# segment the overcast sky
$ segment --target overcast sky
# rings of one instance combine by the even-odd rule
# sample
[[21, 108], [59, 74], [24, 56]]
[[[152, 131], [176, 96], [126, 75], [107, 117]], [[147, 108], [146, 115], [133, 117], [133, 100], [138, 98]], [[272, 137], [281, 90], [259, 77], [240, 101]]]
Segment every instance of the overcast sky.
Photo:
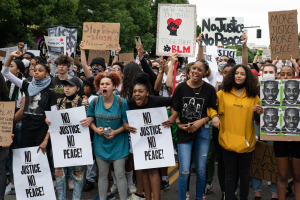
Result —
[[[248, 29], [248, 43], [254, 43], [257, 45], [269, 45], [270, 43], [269, 39], [268, 16], [268, 11], [294, 10], [300, 7], [300, 0], [255, 0], [249, 1], [227, 0], [189, 0], [190, 4], [195, 4], [197, 11], [197, 22], [200, 27], [201, 25], [201, 18], [204, 17], [244, 17], [244, 24], [246, 27], [253, 26], [260, 26], [260, 29], [262, 29], [262, 38], [257, 40], [256, 36], [256, 28]], [[300, 20], [300, 19], [298, 10], [298, 24]], [[298, 32], [300, 32], [300, 26], [298, 25]]]

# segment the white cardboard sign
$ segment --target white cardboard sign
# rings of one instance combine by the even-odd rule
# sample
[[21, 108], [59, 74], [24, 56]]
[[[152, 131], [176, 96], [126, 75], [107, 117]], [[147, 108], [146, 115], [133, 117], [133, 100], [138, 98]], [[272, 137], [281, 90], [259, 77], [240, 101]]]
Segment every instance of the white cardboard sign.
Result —
[[128, 120], [130, 126], [137, 128], [137, 133], [130, 133], [131, 137], [134, 159], [135, 170], [154, 168], [159, 168], [164, 167], [175, 166], [175, 162], [171, 130], [170, 128], [165, 128], [160, 124], [168, 119], [167, 112], [165, 107], [158, 108], [145, 109], [126, 111]]
[[80, 122], [80, 121], [86, 117], [85, 106], [78, 107], [69, 109], [54, 111], [45, 111], [47, 118], [51, 121], [51, 125], [49, 126], [49, 130], [51, 138], [54, 162], [54, 168], [63, 167], [84, 165], [88, 165], [93, 164], [93, 157], [89, 129], [88, 127], [83, 127]]

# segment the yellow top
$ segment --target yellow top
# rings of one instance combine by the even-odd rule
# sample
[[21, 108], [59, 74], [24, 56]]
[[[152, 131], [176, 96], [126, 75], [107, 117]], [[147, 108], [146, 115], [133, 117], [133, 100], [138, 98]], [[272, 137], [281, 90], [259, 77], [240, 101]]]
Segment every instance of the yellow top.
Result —
[[211, 118], [212, 120], [212, 117], [218, 114], [217, 111], [210, 107], [208, 107], [207, 110], [207, 116]]
[[220, 115], [220, 119], [219, 142], [221, 146], [225, 149], [229, 151], [233, 151], [239, 153], [243, 153], [252, 152], [255, 148], [255, 144], [256, 142], [255, 137], [254, 116], [253, 109], [253, 105], [260, 104], [260, 100], [258, 96], [254, 97], [247, 97], [245, 88], [240, 96], [238, 96], [234, 88], [229, 92], [224, 92], [224, 90], [220, 90], [217, 94], [218, 98], [218, 114]]

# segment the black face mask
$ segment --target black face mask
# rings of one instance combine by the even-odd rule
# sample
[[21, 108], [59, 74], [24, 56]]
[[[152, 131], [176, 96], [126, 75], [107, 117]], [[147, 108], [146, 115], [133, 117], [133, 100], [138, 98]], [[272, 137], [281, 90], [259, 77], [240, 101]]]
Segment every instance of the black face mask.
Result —
[[234, 83], [234, 87], [237, 89], [242, 89], [244, 86], [245, 88], [246, 82], [245, 82], [241, 84]]
[[66, 98], [71, 101], [77, 96], [76, 93], [70, 96], [67, 96], [65, 95]]

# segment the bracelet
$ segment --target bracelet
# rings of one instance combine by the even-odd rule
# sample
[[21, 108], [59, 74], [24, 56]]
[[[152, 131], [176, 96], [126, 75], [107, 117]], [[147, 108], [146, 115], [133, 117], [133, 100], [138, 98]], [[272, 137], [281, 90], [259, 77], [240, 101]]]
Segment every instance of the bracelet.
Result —
[[96, 129], [95, 127], [94, 132], [96, 132], [97, 127]]
[[181, 122], [178, 122], [175, 124], [180, 125], [181, 125]]
[[214, 115], [212, 118], [213, 120], [214, 117], [218, 117], [218, 115]]
[[203, 120], [204, 118], [204, 125], [206, 122], [206, 120], [204, 116]]
[[242, 48], [247, 48], [247, 46], [242, 46]]
[[115, 56], [119, 56], [119, 54], [115, 54]]

